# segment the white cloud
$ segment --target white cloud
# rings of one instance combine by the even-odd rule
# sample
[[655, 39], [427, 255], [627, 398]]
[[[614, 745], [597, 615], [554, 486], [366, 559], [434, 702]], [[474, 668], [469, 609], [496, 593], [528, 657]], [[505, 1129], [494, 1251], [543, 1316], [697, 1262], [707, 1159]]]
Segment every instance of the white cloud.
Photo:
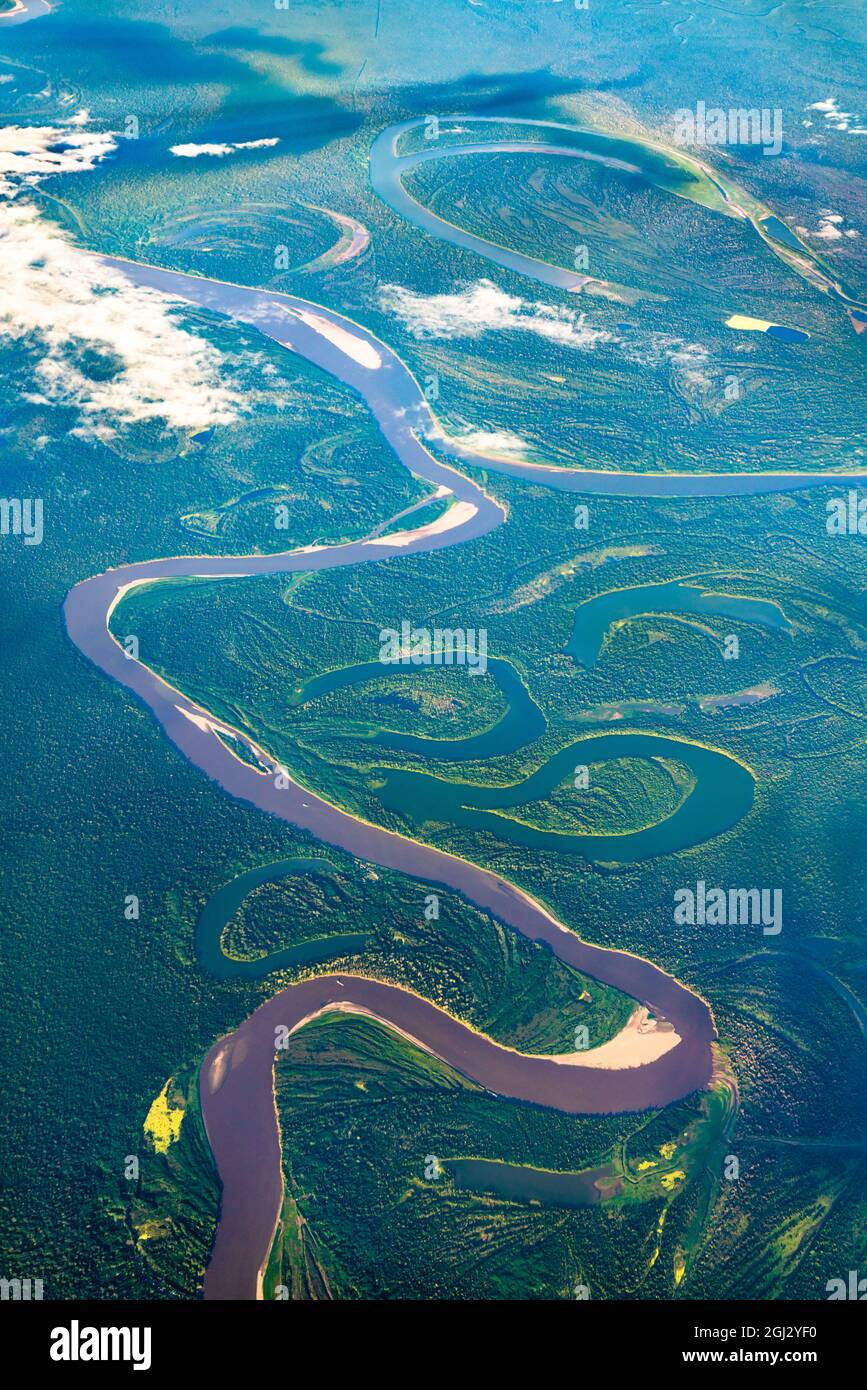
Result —
[[193, 143], [181, 144], [170, 147], [172, 155], [183, 158], [196, 158], [201, 156], [224, 157], [238, 150], [243, 150], [265, 148], [276, 146], [279, 142], [279, 136], [252, 141], [231, 143], [209, 143], [197, 144]]
[[450, 438], [476, 454], [493, 456], [497, 455], [522, 458], [526, 457], [530, 451], [530, 447], [525, 440], [511, 431], [499, 429], [491, 430], [479, 428], [475, 429], [467, 427], [452, 432]]
[[[832, 129], [853, 134], [867, 134], [867, 128], [851, 126], [851, 121], [859, 119], [858, 113], [841, 111], [836, 97], [830, 97], [810, 104], [807, 109], [821, 113], [827, 125]], [[812, 124], [804, 121], [805, 125]]]
[[219, 144], [180, 144], [171, 147], [171, 153], [177, 157], [188, 158], [194, 158], [205, 155], [222, 157], [231, 153], [233, 149], [233, 145]]
[[819, 226], [813, 230], [799, 225], [796, 230], [804, 237], [829, 241], [835, 241], [845, 236], [849, 238], [855, 238], [859, 236], [859, 232], [853, 228], [847, 229], [843, 227], [844, 217], [830, 209], [820, 209], [819, 214]]
[[35, 350], [28, 400], [73, 407], [79, 415], [73, 432], [92, 439], [114, 435], [119, 425], [155, 420], [172, 427], [196, 430], [236, 420], [242, 406], [238, 392], [223, 379], [223, 356], [209, 342], [185, 330], [173, 316], [174, 302], [156, 291], [132, 285], [123, 275], [72, 245], [61, 230], [16, 193], [18, 186], [35, 183], [50, 172], [88, 170], [117, 147], [111, 134], [87, 133], [76, 118], [74, 126], [6, 128], [0, 137], [0, 193], [0, 338]]
[[708, 360], [708, 351], [703, 345], [696, 343], [687, 343], [675, 338], [668, 339], [665, 335], [651, 335], [651, 344], [653, 349], [659, 352], [669, 360], [675, 366], [685, 370], [698, 368]]
[[384, 285], [380, 293], [380, 306], [396, 315], [417, 338], [478, 338], [487, 332], [510, 331], [529, 332], [576, 349], [592, 349], [598, 342], [611, 340], [608, 332], [587, 326], [584, 314], [565, 307], [554, 307], [507, 294], [486, 278], [462, 291], [452, 294], [422, 295], [396, 285]]
[[676, 370], [682, 373], [684, 380], [693, 385], [707, 385], [710, 380], [706, 372], [710, 364], [710, 352], [704, 345], [696, 342], [688, 342], [678, 337], [653, 331], [639, 343], [624, 341], [623, 346], [624, 356], [630, 361], [645, 366], [657, 366], [668, 363]]
[[76, 116], [63, 126], [23, 127], [10, 126], [0, 129], [0, 194], [13, 192], [12, 180], [33, 183], [50, 174], [92, 170], [100, 160], [117, 149], [117, 139], [113, 132], [95, 133], [83, 130]]
[[[0, 202], [0, 339], [32, 340], [40, 350], [28, 398], [36, 402], [74, 406], [81, 416], [75, 431], [87, 437], [107, 437], [118, 425], [158, 419], [173, 427], [197, 430], [237, 419], [240, 403], [238, 394], [221, 379], [222, 356], [212, 345], [182, 328], [172, 316], [172, 302], [156, 291], [132, 285], [124, 276], [74, 248], [59, 230], [28, 203]], [[84, 370], [83, 354], [89, 350], [108, 369], [96, 380]]]

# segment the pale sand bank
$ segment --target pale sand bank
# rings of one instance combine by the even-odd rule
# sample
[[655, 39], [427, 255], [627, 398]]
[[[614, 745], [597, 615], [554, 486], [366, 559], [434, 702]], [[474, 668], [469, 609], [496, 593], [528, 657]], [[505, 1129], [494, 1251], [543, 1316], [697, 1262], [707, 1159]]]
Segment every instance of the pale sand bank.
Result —
[[370, 544], [401, 547], [420, 539], [442, 534], [470, 522], [477, 513], [477, 508], [472, 502], [462, 501], [453, 505], [439, 517], [424, 527], [417, 529], [397, 532], [370, 540]]
[[285, 310], [327, 340], [335, 347], [360, 365], [371, 370], [376, 370], [382, 366], [382, 359], [371, 343], [364, 338], [356, 335], [325, 317], [299, 308]]
[[618, 1069], [639, 1067], [658, 1059], [674, 1048], [682, 1040], [671, 1025], [650, 1018], [646, 1007], [636, 1009], [625, 1026], [615, 1037], [593, 1049], [553, 1057], [554, 1061], [567, 1065], [608, 1069]]
[[[553, 1055], [537, 1054], [565, 1066], [588, 1067], [617, 1070], [642, 1066], [661, 1057], [674, 1048], [682, 1040], [671, 1026], [649, 1018], [647, 1008], [639, 1007], [634, 1011], [626, 1025], [615, 1037], [595, 1048], [571, 1053]], [[294, 1025], [290, 1031], [294, 1034], [319, 1017], [334, 1013], [362, 1015], [373, 1019], [404, 1038], [413, 1045], [450, 1065], [454, 1064], [451, 1058], [441, 1056], [432, 1048], [392, 1021], [368, 1008], [351, 1001], [330, 1003], [305, 1017]], [[517, 1051], [500, 1044], [504, 1051]], [[218, 1082], [211, 1087], [217, 1089]]]

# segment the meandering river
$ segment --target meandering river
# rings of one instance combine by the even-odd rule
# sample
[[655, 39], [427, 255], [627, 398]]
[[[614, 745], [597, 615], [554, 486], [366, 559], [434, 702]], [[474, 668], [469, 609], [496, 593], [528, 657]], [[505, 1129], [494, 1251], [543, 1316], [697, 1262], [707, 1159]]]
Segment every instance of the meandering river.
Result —
[[[127, 592], [144, 583], [195, 576], [215, 579], [349, 567], [401, 554], [419, 554], [479, 538], [505, 521], [502, 504], [457, 469], [461, 460], [569, 491], [637, 496], [721, 496], [840, 485], [840, 474], [642, 474], [548, 468], [481, 456], [443, 437], [414, 376], [396, 354], [366, 329], [329, 309], [297, 298], [103, 256], [103, 262], [131, 280], [252, 326], [332, 374], [363, 398], [399, 461], [415, 475], [451, 492], [455, 505], [438, 524], [395, 535], [274, 555], [170, 557], [121, 566], [83, 581], [70, 590], [62, 609], [69, 638], [96, 667], [145, 703], [177, 750], [231, 795], [357, 857], [455, 892], [529, 939], [545, 943], [563, 961], [635, 998], [671, 1025], [666, 1051], [650, 1050], [640, 1066], [598, 1066], [589, 1052], [565, 1060], [526, 1056], [492, 1042], [407, 990], [351, 975], [322, 976], [285, 989], [256, 1010], [231, 1036], [216, 1043], [201, 1067], [202, 1112], [223, 1188], [217, 1237], [204, 1285], [205, 1298], [261, 1297], [261, 1280], [282, 1202], [280, 1146], [273, 1091], [275, 1027], [297, 1028], [322, 1011], [336, 1007], [369, 1013], [414, 1039], [466, 1075], [499, 1095], [578, 1113], [614, 1112], [663, 1105], [709, 1083], [714, 1022], [708, 1004], [663, 970], [635, 955], [584, 943], [543, 906], [502, 877], [458, 857], [365, 822], [297, 784], [264, 748], [215, 717], [124, 651], [108, 630], [111, 613]], [[513, 268], [537, 274], [539, 263], [509, 252]], [[389, 131], [377, 144], [377, 161], [394, 149]], [[436, 458], [424, 441], [438, 439]], [[867, 482], [867, 474], [851, 474], [850, 481]]]

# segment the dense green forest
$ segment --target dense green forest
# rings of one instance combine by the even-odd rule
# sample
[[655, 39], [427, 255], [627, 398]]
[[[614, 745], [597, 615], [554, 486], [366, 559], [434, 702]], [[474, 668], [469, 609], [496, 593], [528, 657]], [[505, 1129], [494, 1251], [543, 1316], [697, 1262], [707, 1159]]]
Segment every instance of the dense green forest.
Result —
[[[136, 637], [141, 660], [280, 759], [300, 783], [357, 815], [490, 868], [537, 898], [582, 939], [646, 956], [707, 999], [719, 1030], [712, 1087], [661, 1112], [578, 1118], [498, 1099], [369, 1019], [324, 1016], [296, 1035], [275, 1070], [286, 1199], [265, 1285], [269, 1298], [576, 1298], [824, 1299], [827, 1279], [866, 1265], [867, 1045], [863, 779], [867, 736], [867, 556], [862, 538], [827, 535], [824, 492], [642, 501], [565, 492], [461, 463], [507, 510], [506, 524], [474, 543], [321, 574], [156, 585], [128, 596], [111, 619], [117, 638]], [[316, 972], [353, 970], [409, 987], [508, 1046], [561, 1055], [585, 1025], [593, 1045], [619, 1032], [637, 1002], [575, 971], [466, 902], [438, 891], [438, 916], [425, 913], [433, 886], [356, 860], [232, 799], [186, 762], [138, 702], [89, 666], [65, 636], [61, 606], [71, 586], [108, 568], [157, 556], [269, 553], [431, 523], [449, 504], [400, 466], [358, 396], [246, 325], [175, 306], [169, 316], [215, 350], [238, 417], [211, 429], [168, 427], [147, 412], [88, 431], [73, 394], [52, 393], [45, 338], [1, 319], [2, 494], [44, 499], [43, 544], [2, 536], [3, 768], [0, 959], [6, 992], [0, 1034], [7, 1099], [0, 1128], [0, 1276], [43, 1279], [46, 1299], [198, 1298], [221, 1197], [197, 1097], [202, 1057], [276, 990]], [[393, 347], [422, 384], [443, 431], [484, 453], [579, 468], [658, 472], [843, 470], [864, 466], [863, 347], [840, 303], [795, 275], [745, 224], [624, 170], [535, 150], [430, 161], [406, 178], [412, 197], [468, 231], [568, 269], [580, 260], [604, 289], [566, 295], [407, 226], [370, 188], [369, 148], [389, 123], [441, 110], [556, 120], [660, 140], [683, 95], [682, 51], [669, 8], [632, 10], [624, 48], [621, 6], [594, 7], [592, 44], [576, 41], [572, 6], [543, 6], [492, 24], [487, 6], [425, 6], [422, 51], [417, 6], [393, 7], [373, 48], [357, 12], [335, 4], [258, 12], [252, 28], [229, 0], [114, 4], [67, 0], [46, 21], [0, 29], [3, 124], [54, 127], [86, 109], [91, 129], [117, 133], [112, 157], [23, 186], [16, 197], [77, 247], [301, 296], [347, 315]], [[699, 12], [691, 24], [687, 87], [734, 101], [759, 71], [786, 103], [788, 153], [778, 161], [741, 148], [720, 156], [729, 177], [804, 234], [845, 286], [865, 285], [867, 237], [858, 234], [859, 143], [813, 107], [833, 90], [856, 111], [846, 35], [861, 16], [848, 0], [829, 18], [800, 0], [757, 21], [755, 5]], [[629, 859], [629, 838], [696, 806], [695, 748], [749, 776], [751, 801], [720, 834], [694, 833], [676, 852]], [[485, 629], [489, 670], [377, 667], [383, 629], [402, 624]], [[784, 930], [677, 924], [672, 897], [695, 883], [780, 890]], [[575, 1208], [458, 1181], [466, 1158], [595, 1182], [593, 1204]], [[474, 826], [462, 814], [478, 795], [522, 785], [568, 751], [569, 765], [553, 786]], [[592, 661], [569, 650], [587, 601], [630, 591], [631, 611], [601, 625]], [[196, 929], [214, 896], [251, 870], [263, 875], [211, 938], [211, 970]], [[666, 739], [661, 755], [581, 757], [580, 744], [615, 732]], [[668, 583], [696, 585], [728, 601], [714, 613], [641, 600], [641, 590]], [[799, 345], [727, 328], [732, 313], [772, 318], [810, 334]], [[95, 388], [118, 364], [76, 345], [71, 368]], [[343, 263], [336, 213], [353, 218], [370, 238]], [[232, 140], [228, 157], [178, 158], [173, 145]], [[447, 801], [412, 780], [410, 802], [388, 798], [389, 778], [447, 783]], [[466, 24], [485, 60], [469, 74], [453, 35]], [[583, 843], [529, 848], [514, 827]], [[591, 836], [622, 837], [625, 852], [594, 855]]]

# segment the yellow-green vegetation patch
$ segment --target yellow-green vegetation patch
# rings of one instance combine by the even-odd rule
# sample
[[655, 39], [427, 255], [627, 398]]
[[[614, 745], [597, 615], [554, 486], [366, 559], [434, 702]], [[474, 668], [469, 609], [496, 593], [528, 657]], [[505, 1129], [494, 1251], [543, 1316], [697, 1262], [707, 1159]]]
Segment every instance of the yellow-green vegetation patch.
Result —
[[169, 1097], [169, 1087], [174, 1084], [170, 1078], [152, 1104], [149, 1110], [143, 1126], [144, 1133], [150, 1140], [156, 1152], [163, 1154], [167, 1152], [170, 1146], [178, 1140], [185, 1111], [185, 1100], [175, 1089]]
[[122, 1220], [150, 1296], [194, 1297], [200, 1287], [213, 1243], [219, 1205], [219, 1181], [201, 1117], [198, 1090], [198, 1064], [194, 1062], [177, 1069], [151, 1107], [146, 1122], [144, 1144], [135, 1156], [138, 1167], [136, 1181], [123, 1181]]
[[164, 1238], [170, 1235], [172, 1230], [171, 1220], [165, 1220], [147, 1220], [137, 1228], [137, 1247], [140, 1253], [145, 1242]]

